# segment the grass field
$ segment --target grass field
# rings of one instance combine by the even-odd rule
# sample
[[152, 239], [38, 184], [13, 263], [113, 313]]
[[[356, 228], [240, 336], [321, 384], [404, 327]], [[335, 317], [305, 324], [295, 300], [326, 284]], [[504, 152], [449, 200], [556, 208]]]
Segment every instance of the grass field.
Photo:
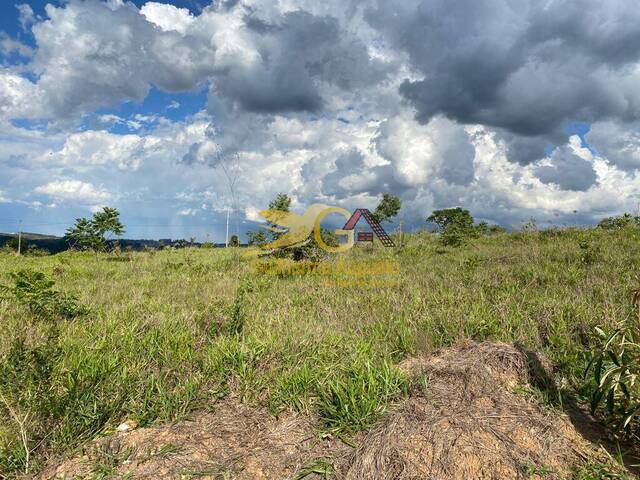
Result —
[[[433, 234], [408, 235], [402, 248], [359, 247], [346, 254], [346, 259], [359, 262], [399, 262], [399, 273], [387, 283], [363, 285], [332, 275], [260, 272], [235, 249], [189, 249], [110, 255], [72, 252], [42, 257], [22, 257], [0, 253], [0, 272], [34, 269], [55, 280], [56, 290], [76, 294], [78, 303], [89, 311], [72, 319], [52, 319], [36, 315], [8, 294], [0, 303], [0, 474], [40, 468], [46, 456], [70, 450], [132, 417], [143, 425], [158, 421], [179, 418], [195, 410], [206, 409], [218, 399], [233, 394], [248, 403], [266, 405], [273, 413], [290, 409], [314, 416], [319, 427], [346, 437], [373, 424], [390, 403], [406, 394], [409, 380], [395, 367], [404, 357], [433, 351], [462, 339], [515, 341], [547, 355], [555, 364], [564, 390], [579, 397], [587, 394], [590, 386], [583, 379], [596, 326], [610, 328], [634, 315], [629, 292], [638, 285], [640, 232], [635, 228], [617, 231], [571, 229], [501, 234], [480, 238], [461, 248], [442, 248]], [[11, 286], [12, 280], [4, 274], [0, 282]]]

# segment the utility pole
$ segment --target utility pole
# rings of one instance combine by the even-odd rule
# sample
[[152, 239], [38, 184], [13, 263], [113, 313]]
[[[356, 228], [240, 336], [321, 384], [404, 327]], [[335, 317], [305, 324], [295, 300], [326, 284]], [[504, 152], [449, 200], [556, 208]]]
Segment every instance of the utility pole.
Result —
[[21, 241], [22, 231], [21, 226], [22, 220], [19, 220], [18, 229], [18, 256], [22, 255], [21, 254]]
[[229, 233], [229, 216], [230, 210], [228, 206], [227, 208], [226, 227], [225, 248], [226, 247], [228, 247]]

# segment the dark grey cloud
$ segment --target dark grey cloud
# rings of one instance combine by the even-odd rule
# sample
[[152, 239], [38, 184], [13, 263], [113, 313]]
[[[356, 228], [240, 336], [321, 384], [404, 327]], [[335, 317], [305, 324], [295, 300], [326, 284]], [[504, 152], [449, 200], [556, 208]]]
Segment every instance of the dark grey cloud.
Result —
[[352, 148], [337, 157], [335, 163], [335, 169], [323, 177], [322, 182], [322, 193], [326, 195], [343, 195], [349, 193], [353, 194], [359, 192], [351, 192], [340, 183], [344, 178], [353, 175], [361, 175], [365, 167], [364, 156], [357, 148]]
[[637, 123], [626, 126], [619, 125], [612, 122], [599, 122], [591, 126], [591, 130], [587, 133], [586, 138], [590, 146], [600, 155], [604, 157], [611, 163], [623, 170], [631, 173], [640, 168], [640, 124]]
[[410, 0], [399, 2], [377, 0], [376, 5], [367, 10], [366, 19], [400, 49], [408, 53], [413, 68], [424, 78], [404, 80], [399, 91], [416, 110], [418, 119], [425, 123], [440, 113], [463, 124], [481, 124], [502, 129], [523, 139], [510, 141], [515, 162], [526, 163], [542, 157], [546, 144], [558, 145], [559, 134], [568, 121], [592, 122], [610, 118], [626, 121], [640, 117], [639, 93], [633, 71], [629, 66], [640, 59], [640, 11], [632, 0], [570, 2], [561, 0], [542, 2], [526, 0], [488, 0], [484, 1]]
[[564, 190], [581, 191], [585, 191], [597, 183], [597, 175], [591, 163], [578, 156], [572, 151], [570, 147], [560, 147], [555, 150], [550, 158], [550, 165], [539, 166], [535, 170], [536, 177], [542, 182], [546, 184], [553, 184], [557, 185]]
[[527, 165], [535, 162], [547, 156], [546, 152], [553, 149], [558, 145], [563, 145], [567, 143], [569, 136], [566, 132], [553, 132], [547, 135], [525, 136], [515, 134], [503, 129], [496, 129], [495, 134], [496, 140], [503, 143], [508, 157], [510, 161], [523, 165]]
[[323, 104], [319, 86], [320, 81], [347, 90], [351, 90], [377, 84], [390, 73], [389, 66], [370, 57], [364, 42], [343, 29], [336, 18], [328, 16], [317, 16], [304, 11], [295, 11], [284, 14], [275, 22], [270, 22], [254, 14], [245, 15], [245, 23], [251, 34], [260, 56], [259, 60], [246, 68], [231, 69], [216, 77], [214, 81], [216, 94], [237, 102], [247, 111], [267, 113], [310, 111], [319, 111]]

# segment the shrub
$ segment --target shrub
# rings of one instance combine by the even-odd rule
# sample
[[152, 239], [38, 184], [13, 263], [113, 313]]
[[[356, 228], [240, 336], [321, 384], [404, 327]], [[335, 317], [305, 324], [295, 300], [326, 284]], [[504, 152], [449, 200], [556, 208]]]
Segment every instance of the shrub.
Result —
[[627, 213], [620, 216], [608, 217], [603, 219], [598, 223], [598, 227], [602, 229], [609, 230], [617, 230], [629, 227], [640, 227], [640, 216], [633, 216]]
[[267, 243], [268, 239], [266, 233], [260, 230], [258, 231], [247, 231], [246, 233], [248, 245], [253, 246], [261, 246]]
[[[640, 416], [640, 383], [638, 379], [640, 372], [640, 310], [638, 310], [638, 318], [625, 323], [611, 333], [607, 333], [601, 328], [595, 328], [602, 346], [594, 353], [586, 371], [591, 372], [595, 387], [591, 396], [591, 407], [593, 412], [604, 405], [608, 416], [611, 422], [616, 428], [629, 431], [633, 428]], [[634, 304], [636, 309], [640, 309], [640, 288], [634, 292]]]
[[37, 246], [32, 244], [28, 246], [28, 247], [24, 253], [26, 256], [30, 256], [37, 257], [50, 255], [50, 252], [46, 249], [38, 247]]
[[497, 224], [493, 224], [489, 225], [486, 221], [480, 221], [475, 227], [476, 231], [478, 235], [493, 235], [502, 233], [506, 233], [506, 229]]
[[10, 296], [29, 309], [31, 313], [40, 318], [51, 320], [57, 317], [72, 318], [86, 313], [87, 309], [78, 303], [77, 299], [74, 295], [60, 292], [53, 289], [55, 282], [46, 277], [44, 273], [27, 270], [20, 270], [9, 274], [15, 286], [0, 285], [0, 292]]
[[590, 265], [594, 263], [599, 259], [600, 255], [600, 250], [597, 245], [591, 244], [588, 242], [584, 241], [579, 243], [580, 251], [580, 262], [586, 265]]
[[6, 357], [0, 361], [0, 413], [4, 410], [9, 414], [2, 417], [12, 419], [4, 435], [0, 435], [0, 478], [3, 471], [23, 470], [28, 475], [30, 466], [30, 457], [39, 440], [46, 438], [50, 425], [49, 413], [55, 404], [54, 391], [51, 387], [54, 366], [60, 353], [56, 337], [53, 333], [41, 345], [31, 346], [27, 344], [24, 338], [19, 337], [13, 340]]
[[597, 332], [602, 341], [602, 346], [594, 355], [588, 368], [592, 373], [596, 386], [591, 397], [591, 407], [594, 412], [604, 404], [609, 418], [616, 427], [622, 429], [628, 429], [634, 420], [640, 416], [640, 385], [636, 379], [640, 373], [640, 345], [637, 325], [632, 326], [624, 326], [607, 335], [598, 327]]

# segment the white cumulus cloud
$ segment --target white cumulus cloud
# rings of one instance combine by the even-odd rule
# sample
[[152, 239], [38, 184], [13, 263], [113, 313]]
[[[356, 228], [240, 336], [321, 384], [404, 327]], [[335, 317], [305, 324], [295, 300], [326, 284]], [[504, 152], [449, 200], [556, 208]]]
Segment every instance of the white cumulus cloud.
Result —
[[93, 184], [77, 180], [56, 180], [35, 188], [36, 193], [47, 195], [55, 199], [59, 200], [78, 201], [84, 203], [91, 203], [106, 202], [113, 199], [113, 195], [99, 187], [94, 186]]

